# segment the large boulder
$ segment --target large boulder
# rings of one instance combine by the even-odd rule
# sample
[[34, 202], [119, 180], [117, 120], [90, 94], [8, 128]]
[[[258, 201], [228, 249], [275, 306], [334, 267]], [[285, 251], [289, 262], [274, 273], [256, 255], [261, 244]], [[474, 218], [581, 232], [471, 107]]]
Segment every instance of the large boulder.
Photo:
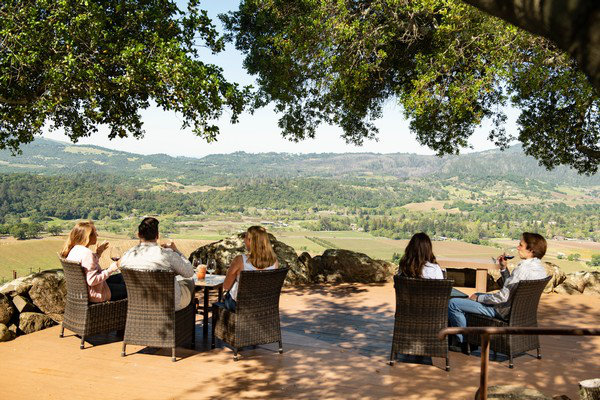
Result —
[[43, 312], [47, 314], [63, 314], [65, 309], [66, 287], [66, 283], [63, 270], [52, 270], [44, 271], [35, 275], [32, 281], [32, 285], [29, 291], [29, 295], [34, 304]]
[[555, 292], [555, 289], [559, 286], [564, 282], [566, 278], [566, 274], [555, 264], [546, 261], [544, 264], [545, 269], [548, 276], [551, 276], [551, 278], [544, 290], [544, 293], [548, 293]]
[[560, 286], [555, 288], [556, 293], [577, 294], [600, 295], [600, 271], [585, 272], [585, 270], [573, 273], [567, 274], [565, 279]]
[[0, 287], [0, 293], [13, 297], [16, 295], [22, 295], [27, 293], [31, 289], [32, 282], [34, 275], [32, 274], [27, 276], [21, 277], [6, 283]]
[[49, 327], [54, 325], [55, 321], [45, 314], [32, 312], [25, 312], [20, 314], [19, 321], [19, 329], [26, 334], [32, 333]]
[[12, 298], [13, 303], [16, 309], [19, 313], [28, 312], [37, 312], [38, 310], [28, 298], [24, 296], [17, 295]]
[[365, 254], [341, 249], [328, 249], [321, 256], [317, 256], [308, 260], [309, 272], [309, 277], [312, 282], [347, 282], [368, 283], [385, 282], [394, 274], [397, 268], [395, 264], [386, 261], [373, 259]]
[[0, 293], [0, 324], [8, 324], [12, 318], [15, 312], [15, 309], [11, 300], [10, 297]]
[[[246, 251], [243, 238], [245, 234], [241, 233], [219, 241], [202, 246], [192, 253], [189, 258], [192, 263], [197, 259], [201, 259], [203, 263], [209, 258], [215, 259], [217, 264], [216, 274], [225, 274], [231, 262], [235, 256], [242, 254]], [[308, 283], [308, 278], [306, 268], [298, 259], [298, 257], [294, 249], [286, 244], [277, 240], [272, 234], [268, 234], [271, 244], [279, 262], [280, 267], [288, 267], [290, 269], [285, 282], [291, 284]]]
[[0, 342], [10, 341], [10, 340], [14, 339], [15, 336], [13, 332], [4, 324], [0, 323]]

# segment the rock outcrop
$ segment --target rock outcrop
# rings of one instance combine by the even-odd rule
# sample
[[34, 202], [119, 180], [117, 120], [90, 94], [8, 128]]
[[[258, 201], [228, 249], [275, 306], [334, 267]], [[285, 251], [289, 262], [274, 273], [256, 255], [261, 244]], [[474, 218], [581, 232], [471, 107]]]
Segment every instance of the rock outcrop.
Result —
[[13, 297], [16, 295], [21, 295], [27, 293], [31, 287], [34, 274], [31, 275], [20, 277], [12, 281], [6, 283], [0, 287], [0, 293]]
[[12, 340], [18, 335], [30, 333], [53, 325], [63, 320], [66, 294], [66, 283], [62, 269], [60, 270], [48, 270], [16, 279], [2, 286], [0, 296], [0, 341]]
[[32, 285], [29, 291], [29, 295], [34, 305], [38, 307], [41, 311], [47, 314], [63, 314], [65, 309], [66, 287], [66, 282], [64, 278], [64, 274], [62, 270], [51, 270], [38, 273], [32, 281]]
[[15, 312], [15, 309], [11, 300], [9, 297], [3, 294], [0, 294], [0, 324], [8, 325], [11, 320]]
[[600, 271], [592, 271], [590, 272], [581, 271], [573, 273], [567, 274], [565, 279], [560, 286], [555, 288], [555, 292], [559, 293], [574, 294], [600, 295]]
[[[230, 264], [234, 257], [245, 252], [245, 247], [242, 233], [222, 240], [202, 246], [192, 253], [189, 258], [192, 263], [198, 258], [204, 262], [209, 258], [215, 259], [217, 264], [216, 274], [225, 274]], [[289, 267], [290, 271], [287, 276], [286, 283], [291, 284], [300, 284], [309, 282], [305, 267], [298, 259], [298, 257], [294, 249], [286, 244], [277, 240], [272, 234], [268, 235], [281, 267]]]
[[19, 319], [19, 329], [26, 334], [32, 333], [46, 328], [55, 325], [55, 321], [48, 316], [42, 313], [29, 312], [25, 312], [20, 314]]
[[555, 264], [548, 262], [544, 262], [544, 267], [545, 265], [547, 275], [552, 277], [546, 286], [543, 293], [548, 293], [555, 292], [555, 289], [559, 286], [565, 281], [566, 277], [565, 273]]
[[14, 333], [4, 324], [0, 323], [0, 342], [8, 341], [13, 339], [14, 337]]
[[367, 283], [384, 282], [391, 278], [396, 271], [397, 266], [391, 262], [373, 259], [365, 254], [341, 249], [328, 249], [320, 256], [314, 257], [308, 260], [308, 269], [311, 282], [348, 282]]

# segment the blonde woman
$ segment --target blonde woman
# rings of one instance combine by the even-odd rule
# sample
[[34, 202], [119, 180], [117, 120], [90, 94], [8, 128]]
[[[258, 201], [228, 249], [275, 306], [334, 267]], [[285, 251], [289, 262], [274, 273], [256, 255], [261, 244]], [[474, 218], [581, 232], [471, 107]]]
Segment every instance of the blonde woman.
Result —
[[97, 303], [112, 300], [119, 300], [127, 297], [126, 288], [121, 274], [111, 276], [112, 273], [118, 270], [118, 264], [113, 262], [109, 268], [102, 270], [99, 264], [99, 259], [102, 253], [107, 249], [110, 244], [106, 241], [97, 246], [95, 253], [89, 248], [97, 243], [97, 231], [92, 221], [82, 221], [77, 223], [71, 231], [60, 255], [69, 261], [80, 263], [85, 271], [86, 280], [88, 287], [88, 296], [90, 302]]
[[224, 300], [225, 308], [231, 311], [235, 311], [238, 288], [238, 282], [240, 271], [268, 270], [275, 269], [279, 267], [276, 255], [272, 248], [267, 232], [263, 227], [257, 226], [251, 226], [247, 231], [244, 238], [244, 242], [247, 253], [235, 257], [228, 269], [226, 277], [223, 285], [224, 290], [228, 290]]

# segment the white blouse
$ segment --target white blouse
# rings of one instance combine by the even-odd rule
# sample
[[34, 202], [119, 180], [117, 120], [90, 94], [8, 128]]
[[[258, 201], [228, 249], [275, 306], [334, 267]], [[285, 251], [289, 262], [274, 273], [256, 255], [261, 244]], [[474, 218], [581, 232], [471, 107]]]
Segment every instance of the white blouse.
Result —
[[423, 268], [422, 273], [422, 278], [427, 279], [444, 279], [444, 278], [442, 270], [438, 264], [431, 263], [427, 261]]

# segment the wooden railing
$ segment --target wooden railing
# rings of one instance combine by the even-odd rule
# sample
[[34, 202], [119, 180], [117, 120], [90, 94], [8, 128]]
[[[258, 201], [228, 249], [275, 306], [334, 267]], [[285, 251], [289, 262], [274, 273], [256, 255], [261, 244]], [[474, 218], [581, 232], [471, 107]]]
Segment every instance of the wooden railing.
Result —
[[490, 336], [500, 334], [523, 335], [550, 335], [573, 336], [600, 336], [600, 328], [582, 328], [572, 327], [556, 328], [534, 327], [449, 327], [441, 330], [438, 335], [441, 340], [446, 336], [456, 334], [472, 334], [481, 335], [481, 365], [479, 395], [479, 400], [487, 400], [489, 351], [490, 349]]

